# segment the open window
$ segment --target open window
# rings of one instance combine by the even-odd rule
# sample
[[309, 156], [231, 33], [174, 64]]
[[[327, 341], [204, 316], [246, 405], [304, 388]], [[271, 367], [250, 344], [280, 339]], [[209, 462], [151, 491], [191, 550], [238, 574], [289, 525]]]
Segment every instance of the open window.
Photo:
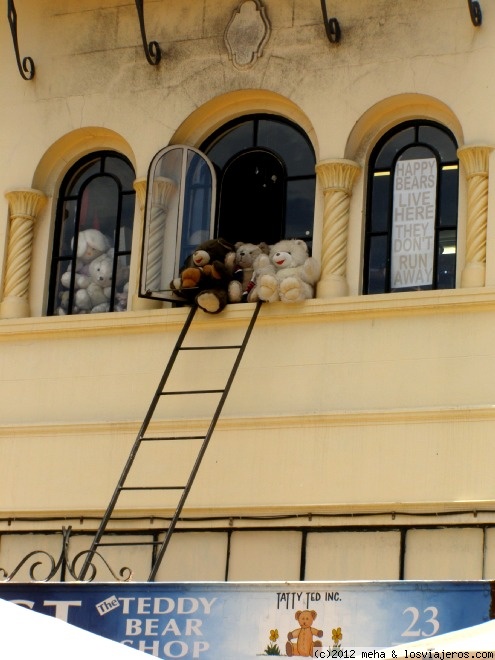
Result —
[[419, 120], [400, 125], [385, 135], [372, 152], [369, 164], [367, 216], [364, 263], [363, 293], [367, 294], [403, 291], [455, 288], [458, 202], [458, 169], [457, 144], [451, 132], [441, 125]]
[[202, 144], [199, 150], [183, 145], [169, 146], [157, 153], [150, 166], [148, 177], [140, 290], [141, 296], [165, 300], [170, 299], [169, 283], [177, 274], [185, 259], [199, 243], [209, 238], [222, 238], [230, 242], [274, 243], [284, 238], [302, 238], [311, 247], [313, 232], [315, 184], [315, 154], [308, 137], [295, 124], [271, 115], [248, 115], [224, 125]]

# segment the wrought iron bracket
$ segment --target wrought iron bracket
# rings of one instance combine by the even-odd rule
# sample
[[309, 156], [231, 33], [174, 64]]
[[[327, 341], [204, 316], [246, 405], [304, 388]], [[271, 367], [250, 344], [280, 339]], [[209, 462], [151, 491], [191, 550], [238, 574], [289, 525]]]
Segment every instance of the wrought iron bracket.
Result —
[[481, 26], [482, 22], [482, 13], [480, 3], [476, 0], [468, 0], [469, 9], [472, 23], [476, 27]]
[[35, 67], [33, 59], [29, 56], [25, 57], [21, 60], [19, 52], [17, 32], [17, 14], [14, 3], [14, 0], [8, 0], [7, 5], [7, 14], [12, 36], [16, 59], [19, 71], [24, 80], [31, 80], [35, 74]]
[[137, 10], [139, 19], [141, 35], [146, 58], [150, 65], [158, 65], [161, 60], [162, 53], [160, 46], [155, 40], [148, 43], [144, 21], [144, 11], [143, 4], [144, 0], [135, 0]]
[[326, 0], [321, 0], [321, 5], [324, 24], [326, 33], [328, 38], [331, 43], [339, 43], [341, 39], [341, 29], [338, 21], [336, 17], [329, 18], [328, 15], [326, 3]]

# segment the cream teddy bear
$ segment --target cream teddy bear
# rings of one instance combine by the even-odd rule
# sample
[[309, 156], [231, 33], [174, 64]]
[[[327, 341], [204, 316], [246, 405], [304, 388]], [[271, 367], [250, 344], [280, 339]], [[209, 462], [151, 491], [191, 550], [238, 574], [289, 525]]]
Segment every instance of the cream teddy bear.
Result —
[[283, 302], [299, 302], [314, 297], [315, 286], [320, 276], [320, 266], [317, 260], [309, 256], [306, 243], [299, 239], [285, 239], [272, 246], [269, 255], [262, 255], [257, 258], [254, 271], [255, 287], [251, 295], [252, 299], [270, 302], [279, 300]]

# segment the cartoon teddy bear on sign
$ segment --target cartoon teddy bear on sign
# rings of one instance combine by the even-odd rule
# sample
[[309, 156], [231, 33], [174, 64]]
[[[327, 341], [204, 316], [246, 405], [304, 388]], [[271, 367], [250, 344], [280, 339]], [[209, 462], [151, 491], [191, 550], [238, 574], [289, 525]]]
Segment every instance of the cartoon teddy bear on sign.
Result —
[[[322, 642], [318, 640], [313, 641], [313, 636], [322, 637], [323, 631], [311, 626], [318, 614], [313, 610], [305, 610], [295, 612], [295, 618], [299, 623], [300, 627], [288, 633], [288, 640], [286, 644], [286, 653], [288, 657], [296, 656], [309, 657], [313, 657], [314, 649], [322, 647]], [[294, 638], [297, 642], [291, 642]]]

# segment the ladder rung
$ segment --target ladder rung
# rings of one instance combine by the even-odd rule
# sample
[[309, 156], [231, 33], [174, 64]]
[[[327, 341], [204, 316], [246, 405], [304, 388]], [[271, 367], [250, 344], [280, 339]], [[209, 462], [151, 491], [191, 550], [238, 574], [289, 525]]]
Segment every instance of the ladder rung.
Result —
[[160, 437], [156, 436], [152, 437], [141, 437], [140, 440], [143, 441], [166, 441], [189, 440], [203, 440], [205, 436], [204, 435], [198, 436], [182, 436]]
[[176, 395], [195, 394], [218, 393], [222, 393], [226, 390], [222, 389], [212, 389], [210, 390], [196, 390], [178, 391], [162, 392], [161, 394], [162, 396], [171, 395]]
[[212, 346], [200, 346], [182, 347], [178, 350], [185, 351], [208, 350], [219, 350], [240, 349], [243, 345], [214, 345]]
[[119, 490], [131, 490], [135, 491], [140, 490], [184, 490], [185, 486], [122, 486]]

